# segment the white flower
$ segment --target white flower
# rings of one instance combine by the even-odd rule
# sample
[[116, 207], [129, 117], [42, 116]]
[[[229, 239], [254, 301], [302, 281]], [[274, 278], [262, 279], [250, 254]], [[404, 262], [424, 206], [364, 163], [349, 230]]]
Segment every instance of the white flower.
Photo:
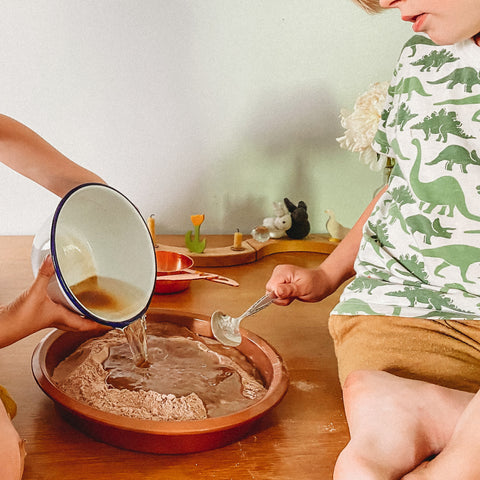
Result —
[[371, 85], [366, 92], [359, 96], [355, 103], [353, 112], [342, 109], [340, 113], [341, 123], [345, 130], [345, 135], [336, 139], [342, 148], [355, 152], [359, 152], [359, 157], [361, 162], [369, 166], [371, 170], [380, 171], [385, 165], [386, 157], [382, 156], [378, 159], [377, 153], [372, 149], [371, 145], [375, 136], [384, 106], [388, 88], [390, 82], [378, 82]]

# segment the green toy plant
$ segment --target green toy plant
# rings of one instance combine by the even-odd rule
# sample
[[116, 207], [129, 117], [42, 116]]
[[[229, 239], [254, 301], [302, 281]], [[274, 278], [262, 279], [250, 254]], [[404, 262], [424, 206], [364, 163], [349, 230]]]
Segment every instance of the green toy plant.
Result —
[[185, 243], [188, 249], [192, 252], [198, 253], [202, 253], [205, 249], [206, 245], [206, 239], [200, 240], [200, 227], [204, 220], [205, 216], [204, 214], [197, 214], [190, 217], [192, 222], [194, 226], [194, 235], [192, 240], [192, 232], [190, 229], [185, 235]]

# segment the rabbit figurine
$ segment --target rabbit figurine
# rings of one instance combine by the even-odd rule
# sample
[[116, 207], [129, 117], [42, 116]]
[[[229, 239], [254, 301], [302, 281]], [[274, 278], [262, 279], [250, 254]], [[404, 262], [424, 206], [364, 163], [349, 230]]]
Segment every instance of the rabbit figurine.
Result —
[[263, 220], [263, 226], [268, 228], [270, 237], [275, 239], [280, 238], [286, 235], [286, 231], [292, 226], [292, 221], [290, 213], [282, 202], [273, 202], [274, 210], [275, 217], [268, 217]]
[[289, 237], [293, 239], [303, 239], [309, 234], [310, 230], [310, 224], [308, 220], [307, 205], [301, 200], [296, 207], [288, 198], [285, 198], [284, 201], [287, 208], [290, 213], [292, 223], [291, 227], [285, 232]]

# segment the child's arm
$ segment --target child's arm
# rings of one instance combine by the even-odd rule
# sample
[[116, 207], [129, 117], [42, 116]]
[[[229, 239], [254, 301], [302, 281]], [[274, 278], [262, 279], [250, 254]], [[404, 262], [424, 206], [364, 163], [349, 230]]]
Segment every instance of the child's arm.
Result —
[[[71, 161], [38, 135], [24, 125], [4, 115], [0, 115], [0, 162], [36, 182], [57, 195], [62, 197], [73, 188], [84, 183], [105, 183], [99, 176]], [[0, 307], [0, 348], [10, 344], [48, 326], [77, 331], [102, 329], [100, 325], [76, 314], [59, 304], [54, 303], [47, 295], [47, 287], [50, 277], [54, 274], [53, 265], [49, 257], [42, 265], [33, 285], [8, 305]]]
[[61, 197], [77, 185], [90, 182], [105, 183], [101, 178], [90, 171], [78, 165], [67, 158], [37, 134], [24, 125], [4, 115], [0, 115], [0, 161], [12, 169], [36, 182], [57, 195]]
[[266, 290], [274, 293], [277, 298], [274, 302], [280, 305], [287, 305], [295, 299], [307, 302], [314, 302], [319, 301], [331, 294], [345, 281], [354, 275], [354, 262], [358, 252], [362, 236], [363, 226], [369, 217], [380, 196], [384, 193], [387, 187], [385, 187], [372, 201], [348, 234], [324, 262], [314, 269], [309, 269], [291, 265], [279, 265], [274, 269], [271, 277], [266, 285]]

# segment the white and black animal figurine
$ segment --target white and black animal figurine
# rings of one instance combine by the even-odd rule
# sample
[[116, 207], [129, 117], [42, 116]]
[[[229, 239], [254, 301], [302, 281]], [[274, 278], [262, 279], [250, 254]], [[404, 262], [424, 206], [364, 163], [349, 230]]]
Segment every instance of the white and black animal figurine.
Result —
[[273, 202], [274, 210], [275, 217], [268, 217], [263, 220], [263, 224], [269, 231], [270, 238], [278, 239], [286, 235], [286, 231], [292, 227], [292, 221], [290, 213], [282, 202]]
[[285, 232], [289, 237], [293, 239], [303, 239], [309, 234], [310, 230], [310, 224], [308, 218], [307, 209], [307, 205], [302, 201], [299, 202], [297, 206], [291, 202], [288, 198], [284, 198], [284, 202], [287, 208], [290, 213], [292, 222], [292, 226]]

